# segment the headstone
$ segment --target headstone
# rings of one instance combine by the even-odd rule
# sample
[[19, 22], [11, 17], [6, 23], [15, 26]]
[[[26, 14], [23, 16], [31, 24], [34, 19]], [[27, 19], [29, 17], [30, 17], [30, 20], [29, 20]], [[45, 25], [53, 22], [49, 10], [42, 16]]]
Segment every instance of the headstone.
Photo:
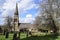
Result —
[[29, 35], [29, 30], [26, 31], [27, 33], [26, 37], [30, 36]]
[[5, 29], [3, 34], [4, 36], [6, 32]]

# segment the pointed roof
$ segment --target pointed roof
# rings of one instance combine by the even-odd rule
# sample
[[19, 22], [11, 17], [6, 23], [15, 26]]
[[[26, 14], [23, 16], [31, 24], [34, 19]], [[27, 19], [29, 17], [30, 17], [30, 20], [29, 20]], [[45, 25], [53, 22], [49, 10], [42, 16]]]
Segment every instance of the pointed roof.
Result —
[[18, 15], [18, 4], [16, 3], [15, 15]]

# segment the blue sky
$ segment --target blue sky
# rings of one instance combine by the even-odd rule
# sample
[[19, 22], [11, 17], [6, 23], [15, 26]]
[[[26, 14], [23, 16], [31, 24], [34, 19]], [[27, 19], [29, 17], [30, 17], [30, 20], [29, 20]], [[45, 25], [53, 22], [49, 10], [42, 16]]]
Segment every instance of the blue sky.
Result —
[[35, 18], [38, 13], [39, 3], [42, 1], [40, 0], [0, 0], [0, 24], [3, 24], [4, 22], [4, 18], [1, 17], [5, 17], [8, 16], [8, 15], [13, 17], [13, 13], [15, 12], [16, 1], [18, 4], [19, 16], [19, 22], [24, 23], [32, 23], [35, 19]]

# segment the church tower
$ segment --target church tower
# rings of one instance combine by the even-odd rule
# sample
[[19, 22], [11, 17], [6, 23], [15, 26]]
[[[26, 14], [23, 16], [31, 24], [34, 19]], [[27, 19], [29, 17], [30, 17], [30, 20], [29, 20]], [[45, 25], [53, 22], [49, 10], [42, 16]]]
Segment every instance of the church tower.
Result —
[[18, 6], [16, 2], [16, 7], [14, 15], [14, 30], [15, 32], [19, 32], [19, 28], [18, 25], [19, 21], [18, 10]]

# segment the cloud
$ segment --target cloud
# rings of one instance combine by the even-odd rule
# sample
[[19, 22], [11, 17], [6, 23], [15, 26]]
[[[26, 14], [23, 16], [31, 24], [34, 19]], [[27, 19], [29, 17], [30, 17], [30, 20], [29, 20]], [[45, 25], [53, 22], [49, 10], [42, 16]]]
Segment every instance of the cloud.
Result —
[[[33, 9], [32, 8], [37, 7], [37, 5], [36, 4], [34, 4], [33, 0], [5, 0], [4, 4], [3, 4], [2, 9], [4, 9], [3, 13], [2, 14], [4, 14], [4, 12], [8, 12], [12, 10], [15, 10], [16, 2], [18, 2], [18, 9], [19, 9], [19, 13], [24, 13], [27, 12], [27, 10]], [[7, 15], [7, 13], [5, 13], [5, 15]], [[8, 14], [9, 14], [9, 13]]]
[[32, 15], [31, 14], [27, 14], [26, 17], [32, 17]]
[[[15, 1], [13, 0], [5, 0], [5, 1], [2, 7], [3, 10], [1, 15], [5, 17], [5, 16], [9, 16], [7, 15], [12, 13], [9, 12], [13, 12], [11, 11], [15, 9]], [[13, 4], [13, 2], [14, 2], [14, 3]]]
[[[19, 13], [28, 13], [27, 10], [29, 10], [33, 8], [38, 8], [38, 7], [34, 2], [33, 0], [5, 0], [5, 1], [2, 6], [1, 8], [0, 6], [0, 8], [4, 10], [0, 10], [1, 11], [2, 11], [1, 17], [2, 15], [2, 17], [5, 16], [3, 17], [10, 15], [8, 14], [13, 14], [15, 10], [16, 2], [18, 3], [18, 7]], [[21, 19], [20, 22], [24, 22], [22, 21], [27, 22], [32, 22], [30, 21], [35, 19], [31, 17], [33, 16], [31, 14], [27, 14], [26, 17], [27, 18], [19, 18]]]
[[[32, 0], [20, 0], [22, 1], [18, 4], [20, 4], [19, 7], [21, 8], [26, 8], [27, 6], [27, 4], [28, 6], [31, 1], [32, 3]], [[21, 6], [22, 6], [23, 7], [21, 7]]]
[[[0, 25], [3, 25], [5, 22], [4, 23], [5, 19], [4, 18], [0, 18]], [[2, 19], [2, 20], [1, 21], [1, 19]]]
[[26, 10], [29, 10], [35, 7], [36, 9], [37, 7], [37, 6], [34, 2], [33, 0], [22, 0], [19, 4], [18, 2], [19, 5], [18, 6], [20, 10], [21, 13], [25, 12], [24, 13], [28, 11]]
[[20, 23], [32, 23], [34, 19], [35, 18], [20, 18], [19, 21], [20, 19]]
[[26, 18], [22, 18], [18, 19], [20, 20], [20, 23], [30, 23], [34, 20], [35, 20], [32, 16], [31, 14], [28, 14], [27, 13]]
[[24, 9], [24, 10], [28, 10], [34, 8], [32, 7], [36, 7], [36, 4], [30, 4], [29, 6]]

